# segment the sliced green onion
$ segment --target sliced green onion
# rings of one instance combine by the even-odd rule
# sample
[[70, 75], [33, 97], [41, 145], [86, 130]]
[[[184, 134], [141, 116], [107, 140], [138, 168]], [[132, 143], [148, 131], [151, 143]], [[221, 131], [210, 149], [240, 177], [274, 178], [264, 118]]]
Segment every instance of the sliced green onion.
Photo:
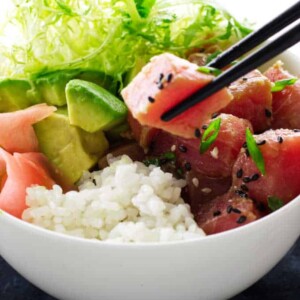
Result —
[[163, 159], [166, 163], [166, 160], [170, 162], [175, 160], [176, 158], [176, 154], [170, 151], [164, 153], [158, 157], [149, 158], [144, 160], [143, 159], [143, 163], [147, 166], [153, 165], [157, 166], [161, 166]]
[[159, 158], [149, 158], [151, 159], [147, 159], [143, 160], [143, 163], [147, 166], [153, 165], [158, 166], [160, 166], [160, 163]]
[[222, 72], [221, 70], [216, 68], [204, 66], [201, 66], [196, 70], [202, 73], [209, 74], [213, 74], [211, 75], [217, 76], [221, 74]]
[[247, 128], [246, 131], [246, 138], [247, 148], [255, 164], [261, 173], [264, 175], [266, 174], [265, 168], [265, 164], [263, 156], [249, 128]]
[[274, 84], [271, 89], [271, 92], [279, 92], [281, 91], [287, 86], [293, 85], [298, 79], [299, 78], [292, 78], [288, 79], [285, 79], [274, 82]]
[[164, 158], [168, 160], [174, 160], [176, 157], [175, 153], [171, 151], [167, 152], [165, 152], [162, 156], [161, 158]]
[[222, 51], [218, 50], [217, 50], [211, 54], [207, 56], [206, 60], [206, 64], [207, 64], [217, 57], [221, 52], [222, 54]]
[[277, 210], [283, 206], [284, 204], [284, 202], [279, 198], [275, 196], [268, 196], [268, 207], [273, 211]]
[[200, 147], [200, 153], [202, 154], [206, 152], [213, 143], [214, 143], [218, 136], [220, 130], [221, 124], [221, 119], [219, 118], [217, 118], [210, 123], [208, 127], [205, 131], [202, 136]]

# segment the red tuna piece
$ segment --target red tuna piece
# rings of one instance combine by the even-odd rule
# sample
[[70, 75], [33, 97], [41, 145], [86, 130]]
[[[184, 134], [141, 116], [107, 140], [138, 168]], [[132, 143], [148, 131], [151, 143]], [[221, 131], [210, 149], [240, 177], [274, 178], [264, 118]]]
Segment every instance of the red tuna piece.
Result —
[[[300, 129], [300, 78], [296, 83], [290, 86], [285, 87], [282, 91], [273, 93], [273, 115], [272, 128], [277, 129], [283, 128], [290, 129]], [[280, 62], [278, 62], [264, 73], [272, 82], [285, 79], [294, 78], [296, 77], [291, 74], [282, 68], [283, 64]]]
[[259, 146], [264, 159], [266, 171], [266, 175], [261, 175], [251, 157], [248, 157], [244, 151], [241, 152], [233, 168], [233, 188], [239, 190], [243, 184], [244, 191], [246, 186], [247, 193], [249, 197], [268, 206], [268, 196], [275, 196], [279, 198], [285, 203], [290, 201], [300, 194], [300, 132], [284, 129], [279, 130], [270, 130], [262, 134], [254, 136], [257, 142], [266, 142]]
[[49, 170], [47, 169], [48, 163], [46, 157], [39, 153], [23, 153], [25, 154], [15, 153], [12, 155], [0, 148], [0, 161], [1, 183], [0, 204], [0, 208], [14, 216], [20, 218], [26, 206], [25, 200], [26, 196], [26, 189], [33, 185], [41, 185], [51, 189], [55, 183], [51, 176]]
[[260, 133], [271, 127], [271, 119], [269, 114], [267, 112], [272, 112], [272, 102], [271, 83], [269, 79], [262, 75], [260, 71], [255, 70], [238, 80], [232, 83], [229, 87], [229, 89], [234, 98], [221, 112], [228, 114], [231, 114], [240, 118], [246, 119], [250, 121], [253, 127], [254, 132]]
[[194, 215], [197, 215], [201, 209], [201, 206], [211, 201], [217, 197], [224, 194], [229, 190], [231, 186], [232, 180], [230, 176], [226, 177], [217, 177], [215, 178], [207, 176], [198, 172], [191, 171], [186, 173], [186, 177], [187, 185], [184, 190], [183, 197], [191, 206], [191, 210]]
[[239, 227], [254, 221], [261, 217], [261, 213], [256, 209], [254, 202], [250, 199], [240, 198], [240, 197], [229, 192], [222, 196], [215, 198], [213, 201], [207, 202], [200, 207], [200, 209], [195, 217], [197, 224], [204, 230], [206, 234], [213, 234], [218, 233]]
[[191, 108], [184, 113], [169, 122], [163, 122], [160, 118], [162, 114], [184, 100], [192, 94], [209, 83], [213, 78], [213, 76], [201, 73], [197, 71], [198, 66], [186, 60], [177, 57], [171, 54], [166, 53], [152, 58], [150, 63], [145, 66], [142, 70], [122, 92], [123, 97], [134, 118], [138, 120], [143, 125], [162, 129], [173, 134], [187, 138], [193, 138], [195, 129], [201, 127], [206, 120], [210, 119], [211, 115], [226, 106], [231, 101], [232, 96], [226, 88], [222, 90], [200, 103]]
[[177, 161], [182, 168], [188, 171], [190, 169], [194, 171], [205, 175], [209, 177], [226, 177], [231, 176], [232, 168], [235, 161], [245, 140], [245, 132], [247, 127], [252, 128], [250, 123], [246, 120], [241, 119], [231, 115], [222, 114], [217, 118], [221, 118], [221, 127], [217, 138], [215, 141], [205, 153], [200, 154], [199, 150], [200, 140], [199, 138], [186, 139], [174, 136], [162, 131], [156, 135], [153, 141], [152, 151], [150, 154], [158, 155], [171, 150], [173, 145], [174, 145]]
[[128, 113], [128, 115], [127, 119], [133, 135], [134, 139], [138, 142], [140, 146], [146, 149], [148, 148], [155, 136], [160, 131], [159, 129], [147, 126], [143, 126], [130, 114], [132, 113]]
[[34, 152], [38, 151], [38, 141], [33, 128], [32, 125], [51, 115], [56, 109], [55, 107], [44, 104], [38, 104], [23, 110], [15, 111], [16, 112], [2, 113], [0, 115], [0, 125], [1, 129], [0, 142], [1, 147], [11, 153], [18, 152]]

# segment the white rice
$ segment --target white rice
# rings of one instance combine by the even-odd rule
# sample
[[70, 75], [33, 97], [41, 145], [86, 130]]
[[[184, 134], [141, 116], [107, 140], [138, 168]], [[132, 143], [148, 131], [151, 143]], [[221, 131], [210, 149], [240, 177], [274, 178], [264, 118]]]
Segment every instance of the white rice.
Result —
[[134, 162], [126, 155], [118, 158], [108, 158], [109, 167], [99, 171], [85, 173], [79, 183], [79, 191], [72, 191], [64, 194], [59, 186], [55, 185], [51, 191], [39, 186], [28, 188], [26, 202], [29, 208], [24, 211], [22, 218], [26, 221], [51, 230], [71, 235], [85, 238], [119, 242], [160, 242], [192, 239], [205, 236], [204, 232], [197, 226], [190, 211], [189, 205], [184, 202], [180, 195], [181, 189], [186, 184], [184, 180], [177, 180], [169, 173], [163, 172], [159, 167], [151, 166], [147, 167], [139, 162]]

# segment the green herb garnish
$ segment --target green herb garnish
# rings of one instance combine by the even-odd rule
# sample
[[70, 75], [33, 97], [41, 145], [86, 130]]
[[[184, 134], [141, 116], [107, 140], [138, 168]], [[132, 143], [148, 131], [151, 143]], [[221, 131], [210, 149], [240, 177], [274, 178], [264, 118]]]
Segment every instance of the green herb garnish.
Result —
[[210, 123], [208, 127], [205, 131], [202, 136], [200, 147], [200, 152], [201, 154], [205, 153], [214, 142], [217, 138], [220, 130], [221, 123], [221, 119], [219, 118], [217, 118]]
[[143, 163], [147, 166], [153, 165], [158, 166], [160, 166], [160, 163], [159, 158], [151, 158], [143, 160]]
[[164, 153], [158, 157], [150, 158], [143, 160], [143, 163], [147, 166], [153, 165], [157, 166], [161, 166], [163, 164], [167, 162], [170, 162], [175, 161], [176, 157], [175, 153], [170, 151]]
[[176, 157], [175, 153], [171, 151], [167, 152], [165, 152], [162, 156], [162, 158], [164, 158], [168, 160], [174, 160]]
[[221, 70], [216, 68], [204, 66], [201, 66], [196, 70], [202, 73], [209, 74], [213, 74], [211, 75], [217, 76], [221, 74], [222, 72]]
[[265, 169], [265, 164], [263, 156], [249, 128], [247, 128], [246, 131], [246, 138], [247, 148], [253, 160], [260, 172], [261, 172], [264, 176], [266, 172]]
[[268, 196], [268, 207], [273, 211], [277, 210], [283, 206], [284, 204], [284, 202], [279, 198], [275, 196]]
[[274, 84], [271, 89], [271, 92], [279, 92], [281, 91], [287, 86], [293, 85], [298, 79], [296, 78], [292, 78], [288, 79], [285, 79], [274, 82]]
[[220, 53], [223, 53], [221, 52], [223, 51], [217, 50], [211, 54], [207, 56], [206, 60], [206, 64], [210, 63], [210, 62], [216, 58]]

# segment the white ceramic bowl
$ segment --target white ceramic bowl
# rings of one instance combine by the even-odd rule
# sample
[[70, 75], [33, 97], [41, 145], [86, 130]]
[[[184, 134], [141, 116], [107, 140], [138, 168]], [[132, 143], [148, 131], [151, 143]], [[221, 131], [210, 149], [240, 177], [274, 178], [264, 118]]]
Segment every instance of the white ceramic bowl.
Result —
[[[264, 275], [283, 257], [296, 241], [300, 234], [300, 195], [283, 208], [255, 222], [240, 228], [193, 241], [158, 244], [121, 244], [105, 243], [66, 236], [39, 228], [15, 218], [5, 213], [0, 214], [0, 253], [6, 261], [28, 280], [46, 292], [60, 299], [81, 300], [151, 300], [155, 299], [164, 300], [192, 300], [227, 299], [247, 288]], [[300, 59], [286, 53], [283, 57], [288, 69], [298, 74], [300, 70], [294, 68], [300, 65]]]

